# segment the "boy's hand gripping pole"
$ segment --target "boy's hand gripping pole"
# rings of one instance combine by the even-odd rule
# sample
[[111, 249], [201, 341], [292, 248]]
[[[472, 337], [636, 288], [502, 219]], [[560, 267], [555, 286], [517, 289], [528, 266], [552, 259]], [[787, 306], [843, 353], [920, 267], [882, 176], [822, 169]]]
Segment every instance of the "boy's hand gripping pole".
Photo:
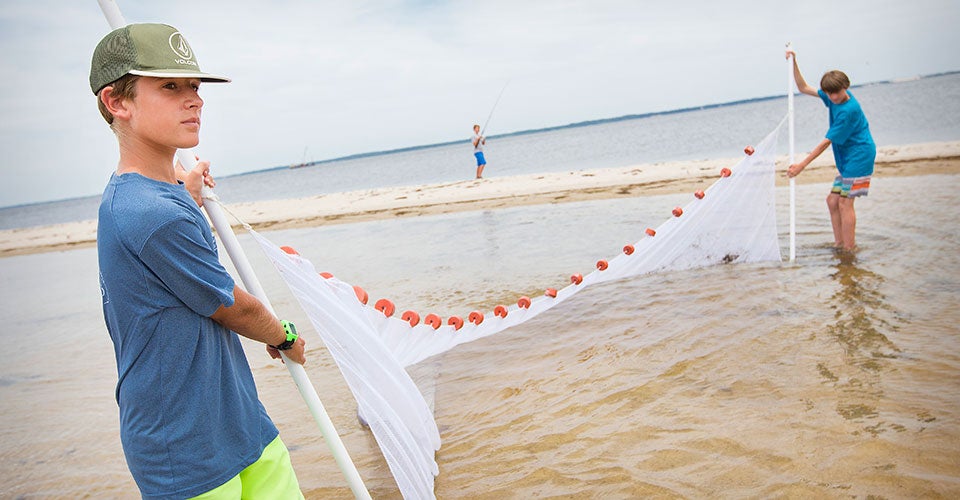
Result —
[[[363, 482], [337, 432], [302, 365], [292, 361], [281, 351], [285, 365], [296, 384], [300, 393], [317, 423], [326, 442], [336, 462], [346, 478], [355, 497], [359, 499], [367, 499], [371, 498]], [[248, 292], [255, 296], [274, 314], [273, 308], [238, 241], [220, 205], [214, 201], [203, 205]], [[119, 28], [127, 24], [115, 0], [97, 0], [112, 30]], [[178, 150], [177, 155], [180, 162], [188, 171], [193, 169], [197, 162], [192, 152], [188, 150]], [[202, 196], [206, 199], [215, 199], [215, 194], [206, 186], [202, 187]]]

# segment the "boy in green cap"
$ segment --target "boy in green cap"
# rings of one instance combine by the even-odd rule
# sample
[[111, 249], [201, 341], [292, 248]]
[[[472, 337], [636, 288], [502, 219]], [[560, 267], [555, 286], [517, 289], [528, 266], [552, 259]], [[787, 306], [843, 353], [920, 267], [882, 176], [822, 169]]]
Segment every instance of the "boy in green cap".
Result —
[[99, 211], [97, 242], [104, 318], [114, 346], [118, 372], [116, 395], [120, 413], [120, 436], [128, 466], [144, 498], [303, 498], [285, 446], [258, 398], [254, 381], [237, 334], [266, 344], [270, 357], [279, 358], [282, 349], [293, 362], [304, 363], [304, 343], [291, 323], [278, 320], [257, 299], [237, 286], [219, 261], [215, 239], [199, 207], [201, 182], [210, 182], [208, 162], [201, 162], [193, 171], [180, 175], [174, 165], [175, 150], [198, 145], [203, 102], [198, 93], [201, 82], [229, 82], [227, 78], [202, 72], [188, 43], [175, 28], [160, 24], [133, 24], [110, 32], [98, 44], [92, 58], [90, 84], [100, 110], [118, 139], [120, 158], [104, 192]]

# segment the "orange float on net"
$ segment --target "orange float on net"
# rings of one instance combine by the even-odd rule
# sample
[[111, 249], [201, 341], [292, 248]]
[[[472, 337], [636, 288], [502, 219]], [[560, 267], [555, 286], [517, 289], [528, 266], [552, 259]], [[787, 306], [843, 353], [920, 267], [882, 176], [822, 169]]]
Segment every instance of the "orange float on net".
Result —
[[647, 235], [652, 237], [656, 235], [656, 231], [655, 230], [651, 228], [647, 228], [645, 231], [645, 232]]
[[442, 319], [437, 315], [432, 313], [428, 313], [424, 319], [424, 323], [432, 327], [436, 330], [442, 325]]
[[395, 310], [394, 304], [388, 299], [382, 298], [375, 303], [374, 308], [379, 311], [383, 313], [385, 316], [390, 317], [394, 314]]
[[755, 149], [751, 146], [749, 145], [744, 148], [744, 151], [747, 156], [752, 155], [755, 151]]
[[531, 306], [531, 301], [527, 296], [523, 296], [518, 299], [517, 303], [518, 307], [522, 308], [527, 309]]
[[633, 245], [628, 244], [623, 247], [623, 253], [627, 255], [632, 255], [633, 252], [634, 254], [635, 249]]
[[464, 322], [462, 318], [456, 315], [454, 315], [448, 318], [447, 324], [453, 326], [455, 330], [460, 330], [463, 326]]
[[678, 217], [682, 216], [683, 212], [683, 211], [681, 207], [676, 207], [672, 210], [672, 214], [676, 217]]
[[544, 295], [552, 298], [556, 298], [557, 294], [557, 290], [552, 288], [547, 288], [545, 291]]
[[570, 280], [573, 284], [580, 285], [583, 280], [583, 275], [579, 273], [575, 273], [577, 274], [573, 274], [570, 278]]
[[599, 260], [596, 264], [597, 269], [601, 271], [606, 270], [608, 267], [608, 262], [605, 260]]
[[480, 325], [484, 320], [484, 316], [482, 312], [476, 310], [469, 313], [468, 317], [468, 321], [476, 325]]
[[366, 305], [368, 302], [368, 295], [366, 291], [361, 287], [357, 285], [354, 285], [353, 288], [358, 299], [362, 304]]
[[320, 272], [319, 275], [324, 278], [327, 279], [333, 278], [333, 276], [331, 273], [327, 272]]
[[502, 317], [500, 318], [504, 318], [507, 316], [508, 312], [506, 306], [502, 305], [497, 305], [494, 309], [493, 311], [495, 316]]
[[720, 173], [721, 177], [729, 177], [732, 173], [730, 169], [725, 167], [726, 168], [722, 168]]
[[419, 314], [416, 311], [410, 310], [402, 312], [401, 319], [408, 322], [411, 327], [416, 327], [420, 320]]
[[299, 254], [294, 248], [287, 246], [280, 246], [281, 250], [288, 254], [295, 255], [299, 255]]
[[703, 199], [705, 196], [705, 192], [702, 190], [697, 190], [694, 194], [694, 196], [698, 199]]

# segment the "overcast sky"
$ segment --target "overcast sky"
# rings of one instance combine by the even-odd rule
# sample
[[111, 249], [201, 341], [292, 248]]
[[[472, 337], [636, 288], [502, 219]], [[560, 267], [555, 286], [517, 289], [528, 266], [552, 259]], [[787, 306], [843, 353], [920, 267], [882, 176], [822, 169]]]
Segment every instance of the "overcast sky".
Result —
[[[814, 84], [826, 69], [844, 69], [856, 84], [960, 70], [960, 2], [953, 0], [811, 0], [800, 2], [750, 1], [620, 1], [582, 0], [366, 1], [118, 0], [127, 22], [164, 22], [176, 26], [190, 42], [204, 71], [231, 76], [231, 84], [204, 84], [201, 93], [205, 100], [200, 146], [195, 151], [212, 162], [214, 174], [221, 176], [303, 161], [328, 159], [351, 154], [465, 139], [474, 123], [484, 123], [502, 88], [507, 86], [488, 128], [490, 135], [590, 120], [783, 94], [787, 83], [783, 44], [792, 41], [805, 74]], [[99, 194], [117, 164], [116, 141], [97, 111], [88, 83], [90, 55], [109, 28], [95, 0], [4, 0], [0, 5], [0, 116], [3, 180], [0, 184], [0, 206]]]

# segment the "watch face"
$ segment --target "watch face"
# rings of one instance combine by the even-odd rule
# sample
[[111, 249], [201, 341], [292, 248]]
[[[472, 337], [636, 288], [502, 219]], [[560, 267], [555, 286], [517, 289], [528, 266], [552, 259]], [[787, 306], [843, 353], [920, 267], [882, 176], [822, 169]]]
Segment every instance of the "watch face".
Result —
[[298, 338], [297, 330], [293, 323], [285, 320], [281, 320], [281, 325], [283, 326], [286, 336], [285, 341], [278, 345], [273, 347], [279, 350], [287, 350], [292, 348]]
[[288, 341], [297, 339], [298, 334], [295, 325], [291, 322], [285, 321], [282, 323], [286, 332]]

